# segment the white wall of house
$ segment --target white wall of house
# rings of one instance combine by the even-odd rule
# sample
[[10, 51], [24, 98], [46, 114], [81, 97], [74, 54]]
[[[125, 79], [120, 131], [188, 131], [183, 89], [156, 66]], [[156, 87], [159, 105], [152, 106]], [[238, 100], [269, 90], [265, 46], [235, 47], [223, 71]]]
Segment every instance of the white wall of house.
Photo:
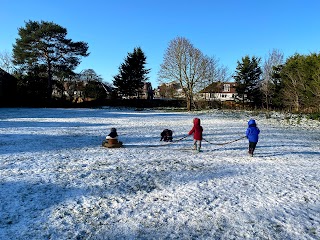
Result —
[[220, 102], [229, 101], [235, 101], [237, 96], [237, 94], [235, 91], [235, 84], [233, 83], [221, 83], [222, 85], [217, 89], [220, 89], [220, 92], [210, 92], [214, 90], [213, 89], [209, 89], [208, 92], [203, 92], [200, 94], [202, 99], [204, 100], [211, 101], [222, 101]]
[[202, 93], [201, 96], [202, 94], [202, 99], [208, 100], [208, 101], [212, 100], [221, 101], [234, 101], [235, 99], [235, 95], [236, 97], [235, 93]]

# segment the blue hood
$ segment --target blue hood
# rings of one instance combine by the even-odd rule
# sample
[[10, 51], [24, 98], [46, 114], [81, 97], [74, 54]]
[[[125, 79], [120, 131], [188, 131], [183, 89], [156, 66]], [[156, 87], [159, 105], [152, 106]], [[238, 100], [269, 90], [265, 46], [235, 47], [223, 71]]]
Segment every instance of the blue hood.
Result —
[[250, 119], [248, 122], [248, 126], [252, 125], [256, 125], [256, 123], [254, 119]]

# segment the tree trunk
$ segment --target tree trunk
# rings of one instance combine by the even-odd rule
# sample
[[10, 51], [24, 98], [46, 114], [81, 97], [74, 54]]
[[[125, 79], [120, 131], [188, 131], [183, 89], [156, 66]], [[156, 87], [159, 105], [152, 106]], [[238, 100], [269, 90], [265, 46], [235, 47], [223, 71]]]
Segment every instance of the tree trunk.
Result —
[[189, 98], [187, 97], [186, 101], [187, 99], [187, 111], [191, 111], [192, 107], [192, 102], [190, 96]]
[[295, 97], [295, 103], [294, 101], [295, 107], [295, 111], [298, 112], [299, 112], [300, 109], [299, 98], [297, 94]]
[[267, 113], [269, 110], [269, 99], [267, 94], [266, 96], [266, 107]]
[[242, 109], [246, 108], [245, 107], [245, 103], [244, 94], [242, 97]]
[[47, 100], [50, 101], [52, 96], [52, 72], [51, 67], [51, 63], [49, 60], [48, 65], [48, 76], [47, 91]]

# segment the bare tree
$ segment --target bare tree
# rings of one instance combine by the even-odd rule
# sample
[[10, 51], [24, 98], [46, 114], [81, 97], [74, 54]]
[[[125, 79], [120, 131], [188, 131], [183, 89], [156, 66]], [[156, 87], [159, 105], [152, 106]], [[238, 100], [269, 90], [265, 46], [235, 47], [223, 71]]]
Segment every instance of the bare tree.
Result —
[[8, 73], [13, 74], [15, 69], [14, 65], [13, 64], [12, 54], [8, 53], [10, 52], [5, 51], [4, 52], [0, 52], [0, 68], [7, 72]]
[[103, 80], [101, 76], [96, 73], [93, 69], [84, 69], [86, 70], [82, 70], [79, 75], [81, 80], [88, 81], [86, 82], [90, 81], [93, 81], [102, 82], [102, 80]]
[[218, 59], [214, 56], [210, 58], [209, 59], [209, 63], [208, 67], [209, 71], [209, 77], [203, 81], [202, 82], [203, 86], [202, 89], [203, 89], [214, 82], [229, 82], [231, 78], [231, 75], [228, 68], [227, 67], [220, 64]]
[[283, 70], [283, 74], [286, 78], [286, 88], [284, 92], [285, 105], [286, 105], [292, 109], [296, 112], [300, 112], [301, 106], [303, 102], [303, 92], [305, 92], [306, 88], [307, 82], [306, 78], [303, 72], [298, 69], [294, 69], [292, 70]]
[[163, 62], [160, 67], [160, 72], [159, 70], [158, 77], [160, 82], [170, 81], [174, 81], [179, 82], [184, 92], [187, 103], [187, 110], [190, 111], [193, 105], [194, 94], [202, 88], [206, 82], [210, 81], [212, 77], [212, 68], [214, 65], [214, 60], [206, 56], [198, 49], [193, 46], [190, 41], [185, 38], [181, 37], [177, 37], [170, 42], [168, 47], [165, 53]]
[[281, 65], [283, 62], [284, 57], [282, 52], [278, 51], [280, 50], [273, 49], [265, 60], [263, 67], [263, 73], [261, 84], [261, 90], [264, 96], [264, 102], [266, 105], [266, 109], [269, 110], [269, 106], [271, 102], [274, 92], [275, 88], [275, 84], [273, 81], [273, 77], [274, 67]]
[[315, 97], [314, 100], [314, 105], [318, 107], [317, 111], [320, 111], [320, 65], [318, 69], [316, 72], [314, 77], [314, 81], [311, 83], [310, 90]]

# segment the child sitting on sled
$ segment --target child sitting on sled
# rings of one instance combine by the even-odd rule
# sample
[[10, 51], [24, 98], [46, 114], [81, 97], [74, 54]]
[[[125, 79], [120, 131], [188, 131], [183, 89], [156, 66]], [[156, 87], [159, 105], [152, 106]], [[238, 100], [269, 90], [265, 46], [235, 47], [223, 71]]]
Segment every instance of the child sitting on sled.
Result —
[[117, 139], [118, 137], [117, 131], [116, 128], [111, 128], [110, 132], [106, 138], [107, 140], [110, 139]]
[[118, 136], [116, 128], [111, 128], [110, 132], [106, 138], [106, 140], [104, 141], [102, 145], [105, 147], [112, 148], [117, 148], [122, 146], [122, 142], [120, 141], [118, 141]]
[[172, 142], [173, 137], [172, 136], [173, 131], [169, 129], [164, 129], [161, 134], [161, 138], [160, 141], [162, 141], [162, 140], [166, 142]]

